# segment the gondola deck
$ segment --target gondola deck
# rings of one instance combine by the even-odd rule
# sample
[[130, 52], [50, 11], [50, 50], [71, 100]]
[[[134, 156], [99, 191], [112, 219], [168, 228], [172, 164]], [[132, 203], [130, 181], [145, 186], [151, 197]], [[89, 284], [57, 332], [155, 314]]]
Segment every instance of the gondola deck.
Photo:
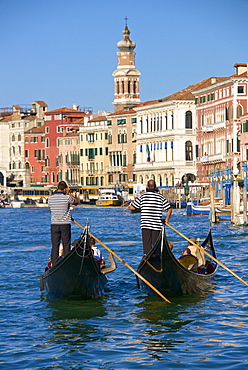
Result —
[[44, 274], [40, 276], [41, 286], [41, 291], [45, 290], [48, 298], [54, 300], [71, 297], [79, 297], [82, 299], [87, 299], [101, 297], [104, 293], [104, 289], [107, 283], [106, 273], [113, 271], [116, 267], [113, 257], [111, 258], [112, 267], [100, 270], [94, 258], [93, 253], [88, 243], [87, 229], [81, 236], [73, 249], [64, 257], [58, 259], [54, 266], [47, 270]]
[[[217, 270], [217, 264], [212, 261], [212, 272], [208, 274], [198, 273], [191, 271], [184, 267], [174, 255], [170, 249], [166, 235], [161, 233], [155, 245], [147, 255], [143, 257], [137, 270], [142, 276], [146, 279], [157, 289], [166, 296], [176, 296], [192, 294], [209, 289], [212, 285], [211, 281]], [[211, 229], [208, 235], [202, 246], [205, 249], [215, 257], [216, 257], [212, 238]], [[140, 285], [150, 294], [155, 294], [147, 285], [140, 281]]]

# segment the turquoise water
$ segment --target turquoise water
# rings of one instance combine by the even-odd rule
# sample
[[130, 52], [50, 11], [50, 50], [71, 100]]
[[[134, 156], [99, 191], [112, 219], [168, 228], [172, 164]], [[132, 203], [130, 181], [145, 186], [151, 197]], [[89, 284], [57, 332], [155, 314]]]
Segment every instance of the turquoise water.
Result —
[[[247, 302], [248, 287], [226, 271], [220, 267], [215, 278], [213, 288], [208, 292], [195, 296], [173, 298], [171, 304], [166, 303], [159, 297], [147, 297], [145, 293], [137, 288], [135, 275], [117, 259], [117, 270], [108, 276], [109, 282], [104, 297], [94, 300], [83, 301], [77, 300], [50, 302], [39, 291], [39, 275], [43, 273], [50, 251], [50, 214], [48, 209], [30, 207], [19, 209], [1, 209], [0, 257], [1, 261], [0, 300], [0, 369], [148, 369], [152, 367], [156, 369], [244, 369], [248, 368], [248, 306]], [[89, 219], [92, 233], [134, 268], [138, 266], [142, 254], [141, 237], [139, 227], [139, 215], [130, 213], [120, 208], [90, 208], [78, 207], [73, 213], [73, 217], [82, 225]], [[247, 253], [248, 229], [233, 227], [228, 223], [223, 223], [213, 226], [213, 235], [218, 259], [248, 283]], [[209, 224], [206, 216], [186, 216], [184, 210], [174, 210], [170, 223], [187, 237], [200, 236], [202, 240], [207, 235]], [[188, 242], [167, 227], [168, 238], [174, 243], [174, 253], [178, 256]], [[72, 240], [80, 235], [81, 229], [73, 223], [72, 230]], [[106, 259], [108, 252], [101, 247], [103, 253]]]

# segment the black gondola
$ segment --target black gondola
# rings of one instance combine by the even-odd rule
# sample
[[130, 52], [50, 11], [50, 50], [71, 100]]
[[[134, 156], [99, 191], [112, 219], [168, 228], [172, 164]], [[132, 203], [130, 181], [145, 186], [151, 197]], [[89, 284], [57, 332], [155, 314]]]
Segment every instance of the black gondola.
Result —
[[116, 267], [116, 264], [112, 255], [107, 256], [112, 266], [100, 269], [93, 256], [93, 252], [89, 244], [88, 225], [84, 232], [77, 241], [76, 245], [71, 250], [67, 255], [57, 260], [54, 266], [48, 269], [44, 274], [40, 276], [40, 287], [41, 291], [46, 291], [46, 294], [49, 299], [54, 300], [65, 298], [78, 297], [82, 299], [88, 299], [100, 297], [104, 294], [104, 289], [107, 283], [106, 273], [114, 271]]
[[[146, 279], [158, 290], [167, 297], [170, 296], [176, 296], [192, 294], [209, 289], [212, 285], [211, 280], [217, 270], [217, 263], [206, 258], [206, 263], [203, 268], [192, 271], [185, 267], [174, 255], [169, 246], [165, 232], [162, 230], [158, 239], [155, 245], [146, 256], [143, 257], [137, 271]], [[201, 246], [210, 254], [215, 258], [216, 258], [213, 242], [211, 229], [207, 237]], [[149, 295], [154, 294], [154, 291], [141, 281], [138, 284], [145, 288]]]

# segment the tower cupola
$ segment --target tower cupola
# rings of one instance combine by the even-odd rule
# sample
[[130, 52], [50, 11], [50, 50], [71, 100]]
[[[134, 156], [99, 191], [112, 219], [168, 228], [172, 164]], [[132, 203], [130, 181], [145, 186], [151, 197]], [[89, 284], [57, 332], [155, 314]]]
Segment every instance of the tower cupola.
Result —
[[122, 31], [123, 35], [123, 39], [117, 43], [118, 51], [117, 50], [118, 62], [117, 69], [113, 72], [115, 89], [114, 94], [114, 103], [115, 111], [128, 107], [134, 106], [140, 103], [139, 86], [139, 77], [141, 74], [135, 67], [135, 54], [134, 50], [136, 46], [136, 43], [130, 39], [130, 32], [126, 23], [125, 29]]

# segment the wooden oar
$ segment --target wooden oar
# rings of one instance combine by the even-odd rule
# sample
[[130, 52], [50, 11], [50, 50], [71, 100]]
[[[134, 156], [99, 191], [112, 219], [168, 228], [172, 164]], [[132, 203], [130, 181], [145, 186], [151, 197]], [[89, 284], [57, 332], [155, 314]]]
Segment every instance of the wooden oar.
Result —
[[[92, 234], [89, 231], [89, 235], [92, 237], [101, 245], [106, 249], [119, 260], [127, 267], [137, 276], [142, 280], [152, 289], [162, 298], [167, 302], [170, 303], [172, 303], [159, 291], [148, 281], [133, 268], [120, 257], [112, 250], [108, 247]], [[85, 229], [85, 227], [84, 227], [77, 222], [76, 220], [72, 219], [73, 220], [75, 224], [77, 224], [80, 228]]]
[[129, 199], [128, 201], [125, 202], [120, 206], [123, 207], [130, 203]]
[[169, 224], [165, 222], [165, 225], [169, 227], [174, 231], [177, 233], [193, 245], [195, 246], [203, 252], [213, 260], [221, 266], [231, 274], [234, 276], [243, 283], [247, 286], [248, 286], [248, 283], [246, 282], [230, 269], [227, 267], [221, 262], [214, 257], [203, 248], [199, 245], [195, 243], [180, 232], [172, 226]]

